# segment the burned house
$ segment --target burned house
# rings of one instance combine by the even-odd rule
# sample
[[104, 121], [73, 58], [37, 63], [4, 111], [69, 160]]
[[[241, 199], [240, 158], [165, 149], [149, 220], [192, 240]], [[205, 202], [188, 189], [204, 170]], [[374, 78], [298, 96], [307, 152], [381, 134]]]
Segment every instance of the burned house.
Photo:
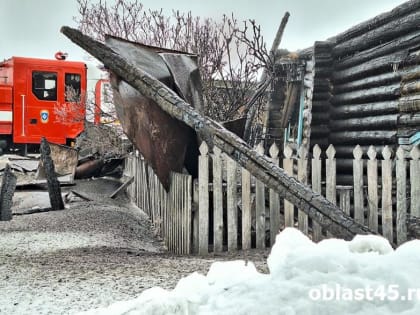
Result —
[[[283, 104], [279, 107], [271, 106], [266, 132], [266, 138], [292, 142], [298, 147], [303, 145], [310, 149], [317, 143], [324, 151], [331, 143], [336, 148], [337, 167], [341, 175], [351, 171], [354, 147], [359, 144], [365, 152], [371, 144], [380, 152], [386, 144], [394, 151], [398, 145], [407, 145], [407, 151], [413, 145], [420, 143], [420, 0], [411, 0], [388, 12], [379, 15], [325, 41], [318, 41], [311, 47], [300, 52], [298, 60], [281, 60], [277, 65], [280, 75], [280, 96], [273, 95], [272, 101]], [[289, 133], [291, 129], [295, 131], [291, 138]]]

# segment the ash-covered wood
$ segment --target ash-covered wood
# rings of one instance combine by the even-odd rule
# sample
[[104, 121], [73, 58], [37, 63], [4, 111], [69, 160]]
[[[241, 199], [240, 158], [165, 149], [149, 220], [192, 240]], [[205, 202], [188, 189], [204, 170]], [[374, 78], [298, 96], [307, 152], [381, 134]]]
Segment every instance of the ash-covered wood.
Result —
[[4, 170], [3, 175], [2, 183], [0, 193], [0, 221], [8, 221], [12, 220], [13, 214], [12, 215], [13, 196], [15, 191], [17, 179], [13, 173], [11, 168], [9, 164], [7, 164]]
[[54, 163], [51, 157], [51, 151], [48, 143], [46, 139], [42, 137], [40, 149], [41, 153], [41, 158], [45, 172], [45, 176], [46, 176], [49, 195], [52, 210], [60, 210], [64, 209], [64, 204], [61, 193], [61, 188], [60, 183], [57, 178], [57, 175], [55, 171]]

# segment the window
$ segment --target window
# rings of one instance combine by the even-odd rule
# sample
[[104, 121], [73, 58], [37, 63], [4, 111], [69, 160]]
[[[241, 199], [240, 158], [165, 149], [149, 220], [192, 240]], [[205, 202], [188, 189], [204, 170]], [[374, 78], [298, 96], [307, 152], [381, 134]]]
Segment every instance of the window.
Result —
[[48, 72], [32, 71], [32, 91], [35, 96], [40, 100], [57, 101], [57, 73], [52, 72]]
[[66, 73], [65, 76], [65, 100], [68, 102], [78, 102], [80, 101], [81, 91], [81, 75], [79, 74]]

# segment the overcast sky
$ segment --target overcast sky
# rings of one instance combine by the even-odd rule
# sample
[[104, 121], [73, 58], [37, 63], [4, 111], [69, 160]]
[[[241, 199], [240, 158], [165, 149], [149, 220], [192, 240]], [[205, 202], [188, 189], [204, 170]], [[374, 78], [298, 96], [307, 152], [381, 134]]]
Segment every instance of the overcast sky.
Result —
[[[285, 11], [289, 11], [291, 15], [281, 44], [282, 48], [294, 50], [311, 46], [315, 40], [322, 40], [335, 35], [356, 24], [383, 12], [388, 11], [406, 1], [400, 0], [229, 0], [143, 0], [144, 8], [157, 9], [163, 8], [169, 14], [173, 8], [185, 12], [191, 10], [193, 15], [218, 19], [225, 13], [229, 14], [233, 12], [239, 20], [254, 19], [261, 25], [263, 34], [269, 48]], [[73, 17], [77, 15], [77, 2], [73, 0], [0, 0], [0, 60], [14, 56], [21, 56], [47, 58], [53, 58], [55, 52], [61, 50], [69, 53], [69, 60], [82, 60], [87, 55], [58, 31], [62, 25], [76, 26]]]

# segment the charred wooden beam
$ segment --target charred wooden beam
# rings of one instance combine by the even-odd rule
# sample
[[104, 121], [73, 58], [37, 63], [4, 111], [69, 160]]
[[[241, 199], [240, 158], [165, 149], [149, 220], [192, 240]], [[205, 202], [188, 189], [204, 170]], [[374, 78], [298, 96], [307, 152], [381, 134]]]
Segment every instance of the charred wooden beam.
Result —
[[[349, 145], [335, 144], [334, 147], [336, 151], [336, 158], [352, 158], [352, 160], [354, 156], [353, 153], [355, 146], [353, 145]], [[376, 151], [379, 157], [381, 153], [384, 147], [385, 146], [376, 146], [376, 145], [372, 147], [376, 150]], [[369, 149], [369, 145], [364, 145], [366, 146], [361, 146], [361, 148], [363, 152], [367, 152]]]
[[243, 140], [225, 129], [219, 124], [208, 118], [204, 117], [164, 85], [103, 44], [83, 34], [77, 30], [67, 27], [62, 27], [61, 31], [69, 38], [99, 60], [113, 72], [145, 96], [153, 100], [167, 113], [193, 128], [206, 139], [213, 140], [213, 144], [221, 149], [270, 188], [305, 212], [310, 217], [335, 236], [347, 239], [351, 238], [356, 234], [374, 233], [366, 227], [357, 223], [338, 208], [319, 194], [315, 193], [306, 186], [285, 174], [285, 172], [264, 156], [251, 149]]
[[415, 112], [420, 111], [420, 95], [408, 95], [410, 96], [405, 96], [400, 98], [399, 100], [398, 109], [402, 112]]
[[47, 180], [47, 184], [51, 206], [52, 210], [60, 210], [64, 209], [64, 204], [61, 193], [61, 188], [60, 183], [57, 178], [57, 175], [55, 171], [54, 163], [51, 157], [51, 150], [47, 141], [45, 138], [42, 138], [40, 148], [41, 156], [41, 160], [45, 171], [45, 175]]
[[415, 80], [417, 81], [403, 82], [401, 86], [401, 94], [403, 95], [419, 93], [420, 91], [420, 80]]
[[334, 71], [332, 78], [335, 85], [364, 78], [368, 76], [377, 75], [388, 72], [393, 72], [394, 68], [393, 67], [405, 61], [408, 55], [408, 51], [400, 51], [387, 55], [383, 56], [373, 59], [369, 60], [361, 64], [348, 68], [340, 70]]
[[408, 114], [402, 114], [398, 119], [398, 126], [420, 126], [420, 112], [416, 112], [418, 113]]
[[391, 11], [383, 13], [373, 18], [358, 24], [343, 32], [335, 36], [332, 40], [338, 43], [341, 43], [349, 40], [381, 26], [395, 20], [396, 18], [404, 16], [411, 13], [416, 10], [420, 9], [420, 1], [416, 0], [412, 0], [406, 2], [395, 8]]
[[333, 90], [335, 94], [339, 94], [360, 89], [364, 89], [381, 86], [383, 85], [387, 85], [391, 83], [399, 82], [401, 79], [401, 74], [398, 72], [390, 72], [382, 74], [377, 76], [373, 76], [364, 78], [357, 80], [352, 81], [341, 84], [335, 84]]
[[350, 104], [342, 105], [331, 107], [331, 117], [338, 118], [350, 118], [359, 117], [374, 116], [386, 114], [393, 114], [398, 112], [399, 101], [393, 100], [395, 101], [389, 101], [377, 102], [358, 104]]
[[420, 18], [420, 8], [408, 15], [391, 20], [390, 22], [379, 27], [366, 32], [361, 35], [335, 45], [332, 52], [334, 56], [343, 56], [348, 55], [356, 51], [359, 51], [373, 47], [383, 42], [391, 40], [398, 36], [406, 34], [417, 29]]
[[347, 131], [335, 132], [330, 134], [329, 139], [330, 143], [337, 144], [352, 144], [356, 145], [359, 144], [361, 145], [366, 144], [377, 145], [392, 144], [396, 143], [396, 139], [397, 131], [372, 130], [373, 131]]
[[351, 67], [364, 62], [386, 55], [394, 53], [398, 51], [409, 49], [411, 47], [415, 47], [420, 44], [420, 30], [416, 30], [416, 31], [400, 37], [392, 41], [380, 44], [367, 50], [357, 52], [353, 55], [335, 60], [334, 67], [336, 70], [340, 70]]
[[0, 193], [0, 221], [8, 221], [12, 220], [13, 215], [12, 213], [13, 197], [16, 187], [17, 180], [16, 176], [12, 172], [10, 164], [6, 164], [3, 174], [2, 183]]
[[388, 130], [396, 128], [398, 123], [398, 114], [393, 114], [389, 115], [373, 116], [356, 118], [337, 120], [330, 120], [329, 127], [332, 131], [353, 130], [360, 130], [364, 131], [369, 130]]
[[340, 94], [336, 94], [331, 100], [331, 103], [335, 105], [338, 104], [347, 104], [365, 102], [390, 100], [398, 98], [400, 95], [400, 83], [382, 86], [371, 88], [364, 90], [359, 90]]
[[315, 125], [311, 127], [311, 135], [321, 135], [325, 136], [329, 134], [329, 126], [327, 125]]

